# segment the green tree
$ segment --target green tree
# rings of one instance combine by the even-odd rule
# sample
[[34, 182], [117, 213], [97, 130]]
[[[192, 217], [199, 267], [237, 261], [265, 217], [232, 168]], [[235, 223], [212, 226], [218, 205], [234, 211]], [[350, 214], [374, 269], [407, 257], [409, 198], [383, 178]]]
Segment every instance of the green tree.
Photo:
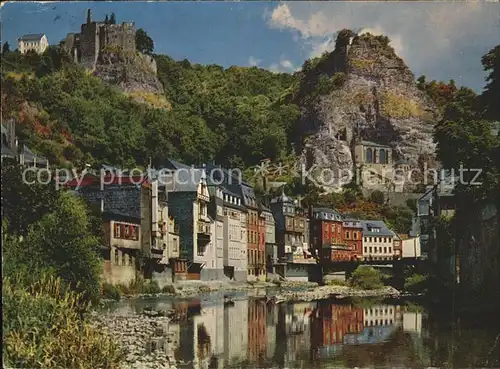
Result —
[[10, 52], [10, 47], [8, 42], [5, 42], [2, 47], [2, 54], [6, 54]]
[[385, 198], [383, 192], [376, 190], [370, 194], [370, 200], [375, 203], [379, 205], [383, 205], [385, 202]]
[[110, 16], [109, 23], [110, 24], [116, 24], [116, 17], [114, 12], [112, 12]]
[[136, 31], [135, 37], [136, 47], [136, 49], [140, 52], [146, 54], [152, 54], [154, 49], [154, 43], [151, 37], [149, 37], [147, 33], [141, 28]]
[[500, 45], [498, 45], [481, 58], [484, 70], [489, 73], [486, 80], [487, 84], [480, 98], [484, 112], [486, 118], [494, 120], [500, 121], [500, 108], [498, 102], [500, 99]]
[[105, 18], [104, 23], [107, 24], [109, 23], [109, 18], [107, 13], [105, 16]]
[[51, 212], [44, 215], [41, 219], [30, 226], [24, 245], [26, 257], [25, 264], [30, 265], [32, 270], [44, 270], [51, 269], [59, 277], [75, 290], [83, 294], [86, 299], [97, 300], [100, 293], [100, 275], [101, 267], [98, 253], [99, 241], [91, 232], [91, 226], [88, 209], [81, 199], [68, 192], [62, 192], [59, 198]]

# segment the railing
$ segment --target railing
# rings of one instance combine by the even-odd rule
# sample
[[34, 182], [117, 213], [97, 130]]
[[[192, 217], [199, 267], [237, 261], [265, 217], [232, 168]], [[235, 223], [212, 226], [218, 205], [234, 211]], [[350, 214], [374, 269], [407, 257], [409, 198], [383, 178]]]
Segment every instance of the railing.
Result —
[[210, 230], [210, 226], [211, 225], [200, 222], [198, 224], [198, 232], [199, 234], [203, 234], [210, 235], [211, 234]]

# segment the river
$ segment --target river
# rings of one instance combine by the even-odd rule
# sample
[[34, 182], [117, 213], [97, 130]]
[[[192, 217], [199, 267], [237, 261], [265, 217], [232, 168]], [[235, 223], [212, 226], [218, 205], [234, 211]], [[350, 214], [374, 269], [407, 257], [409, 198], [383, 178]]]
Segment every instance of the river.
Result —
[[242, 292], [224, 296], [220, 293], [208, 294], [202, 297], [182, 300], [164, 297], [140, 300], [124, 300], [107, 307], [110, 312], [141, 313], [144, 309], [165, 310], [175, 310], [177, 316], [167, 324], [165, 337], [159, 337], [146, 343], [148, 352], [159, 350], [175, 360], [177, 368], [320, 368], [359, 367], [500, 367], [500, 323], [498, 315], [470, 314], [466, 316], [456, 316], [451, 309], [425, 308], [419, 305], [395, 300], [325, 300], [309, 302], [276, 304], [264, 298], [251, 297]]

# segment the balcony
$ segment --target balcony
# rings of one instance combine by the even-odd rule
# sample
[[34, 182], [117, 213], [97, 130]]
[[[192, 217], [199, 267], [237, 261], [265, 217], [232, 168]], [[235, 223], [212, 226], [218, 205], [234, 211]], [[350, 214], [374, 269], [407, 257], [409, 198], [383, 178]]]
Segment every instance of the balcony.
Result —
[[211, 236], [211, 230], [210, 223], [206, 222], [198, 221], [197, 229], [198, 237], [198, 241], [203, 242], [201, 243], [206, 243], [210, 242]]

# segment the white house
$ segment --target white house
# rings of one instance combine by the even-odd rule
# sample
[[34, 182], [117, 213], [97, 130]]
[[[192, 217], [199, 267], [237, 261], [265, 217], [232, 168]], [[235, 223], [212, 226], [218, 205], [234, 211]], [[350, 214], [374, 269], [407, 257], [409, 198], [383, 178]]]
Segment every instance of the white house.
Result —
[[45, 34], [28, 34], [18, 38], [18, 49], [21, 54], [24, 54], [31, 50], [35, 51], [36, 53], [41, 54], [47, 49], [49, 45], [48, 40]]
[[394, 245], [393, 241], [394, 233], [390, 230], [388, 228], [383, 221], [373, 221], [370, 220], [361, 222], [363, 227], [362, 232], [362, 250], [364, 259], [383, 260], [389, 260], [393, 258], [394, 252]]
[[405, 258], [410, 258], [421, 257], [421, 252], [420, 237], [418, 234], [418, 236], [405, 239], [402, 240], [402, 257]]

